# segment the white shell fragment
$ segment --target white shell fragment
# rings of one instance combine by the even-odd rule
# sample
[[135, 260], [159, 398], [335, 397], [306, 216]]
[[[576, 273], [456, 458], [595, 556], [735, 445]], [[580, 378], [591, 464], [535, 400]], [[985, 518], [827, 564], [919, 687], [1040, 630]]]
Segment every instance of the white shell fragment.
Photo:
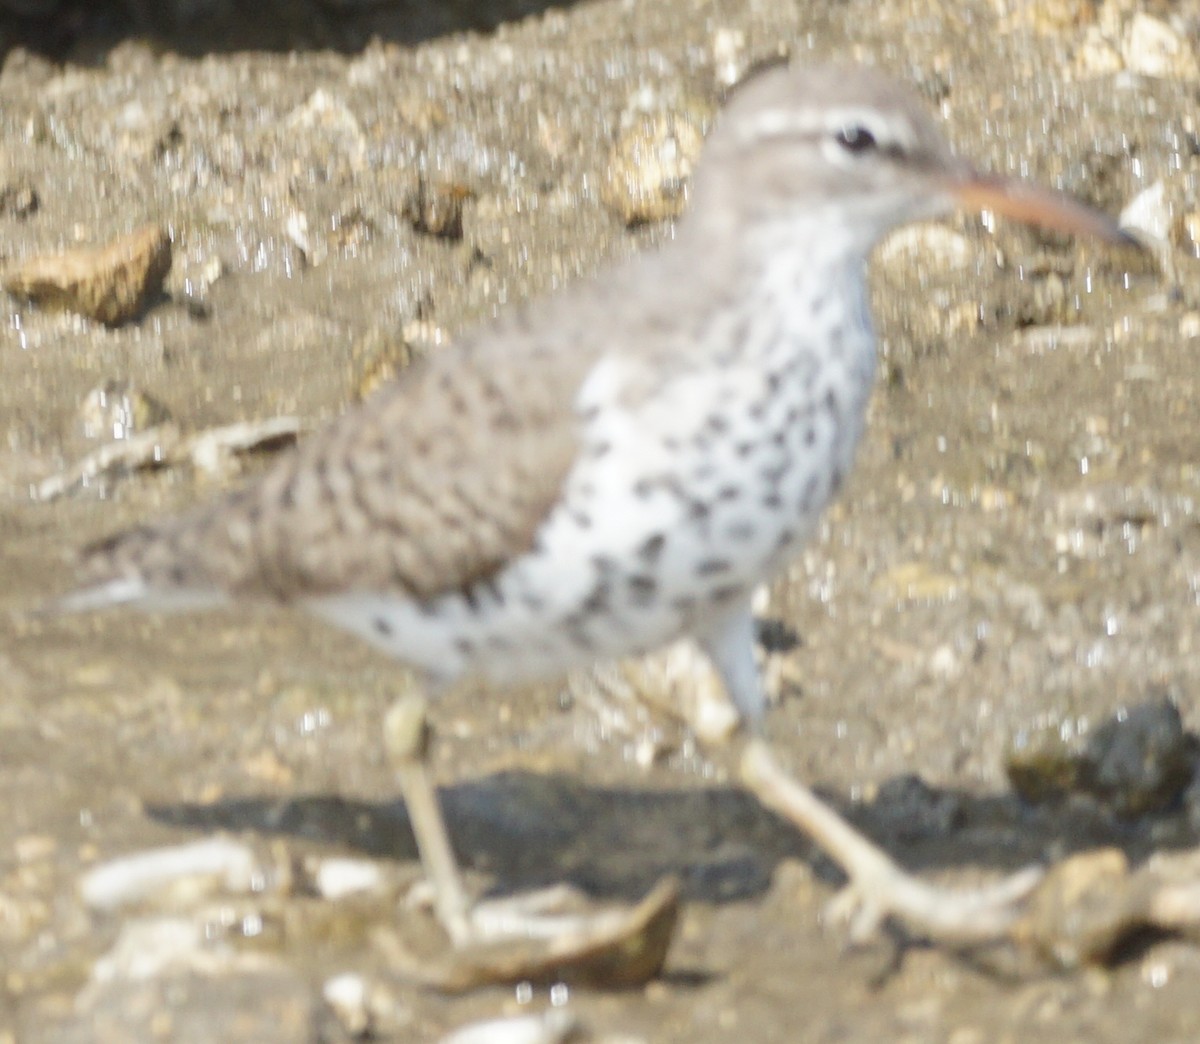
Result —
[[560, 1044], [571, 1039], [579, 1029], [577, 1021], [571, 1013], [561, 1009], [551, 1009], [543, 1013], [485, 1020], [469, 1024], [454, 1031], [442, 1038], [441, 1044]]
[[256, 890], [262, 882], [264, 874], [256, 855], [248, 846], [227, 838], [217, 837], [172, 847], [149, 850], [111, 860], [89, 870], [80, 878], [79, 890], [85, 904], [95, 910], [109, 910], [154, 898], [181, 885], [203, 895], [219, 888], [229, 892], [244, 893]]
[[1148, 188], [1139, 193], [1124, 207], [1119, 216], [1119, 225], [1124, 229], [1139, 232], [1161, 243], [1166, 243], [1170, 235], [1172, 220], [1171, 209], [1166, 196], [1166, 185], [1161, 179]]
[[203, 925], [189, 918], [154, 918], [131, 921], [125, 925], [112, 949], [95, 963], [92, 970], [93, 981], [100, 983], [124, 980], [143, 980], [156, 977], [176, 968], [197, 967], [197, 958], [205, 949]]
[[335, 1013], [345, 1029], [355, 1038], [363, 1037], [371, 1031], [371, 1016], [368, 1005], [368, 986], [363, 976], [353, 973], [343, 973], [326, 981], [323, 988], [323, 996], [326, 1002]]
[[363, 859], [334, 857], [321, 860], [313, 874], [313, 881], [316, 891], [325, 899], [334, 901], [356, 894], [377, 894], [386, 890], [390, 882], [378, 863]]
[[73, 464], [35, 484], [30, 491], [35, 500], [50, 501], [102, 479], [112, 479], [141, 470], [152, 469], [186, 463], [211, 474], [219, 474], [239, 458], [252, 453], [273, 451], [295, 443], [301, 431], [301, 424], [296, 417], [282, 416], [259, 421], [239, 422], [207, 430], [185, 437], [174, 424], [168, 423], [147, 429], [123, 441], [106, 443]]

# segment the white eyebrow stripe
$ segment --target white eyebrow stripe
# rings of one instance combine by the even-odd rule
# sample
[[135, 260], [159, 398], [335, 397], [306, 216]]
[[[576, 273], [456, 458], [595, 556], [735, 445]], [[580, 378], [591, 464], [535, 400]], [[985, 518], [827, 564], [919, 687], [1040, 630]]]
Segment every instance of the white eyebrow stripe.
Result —
[[880, 120], [878, 112], [865, 108], [847, 108], [827, 112], [823, 118], [814, 110], [799, 111], [778, 108], [765, 110], [746, 126], [747, 137], [768, 138], [788, 136], [820, 137], [833, 132], [840, 127], [861, 126], [870, 131], [883, 146], [896, 145], [906, 150], [915, 150], [917, 142], [909, 122], [902, 120]]
[[809, 113], [799, 113], [794, 110], [770, 109], [759, 113], [753, 121], [745, 126], [751, 135], [758, 137], [777, 137], [796, 134], [807, 135], [814, 135], [823, 129], [819, 122]]

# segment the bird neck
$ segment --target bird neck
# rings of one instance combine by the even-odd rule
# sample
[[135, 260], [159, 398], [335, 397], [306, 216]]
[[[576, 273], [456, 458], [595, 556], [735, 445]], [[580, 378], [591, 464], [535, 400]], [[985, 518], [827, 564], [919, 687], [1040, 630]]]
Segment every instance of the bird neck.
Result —
[[875, 238], [834, 208], [797, 212], [787, 218], [745, 226], [737, 238], [740, 293], [750, 304], [749, 313], [766, 336], [746, 339], [747, 351], [786, 353], [823, 354], [836, 348], [853, 357], [846, 360], [856, 369], [874, 370], [874, 341], [869, 313], [866, 262]]

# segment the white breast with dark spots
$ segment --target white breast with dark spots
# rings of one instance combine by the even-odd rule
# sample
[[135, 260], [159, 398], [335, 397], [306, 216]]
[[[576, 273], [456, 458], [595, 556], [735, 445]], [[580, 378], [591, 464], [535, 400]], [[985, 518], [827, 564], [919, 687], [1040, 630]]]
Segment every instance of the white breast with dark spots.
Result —
[[635, 358], [607, 356], [589, 376], [576, 401], [583, 433], [579, 460], [568, 475], [561, 503], [549, 515], [529, 552], [489, 581], [423, 605], [375, 595], [341, 596], [310, 604], [309, 608], [443, 682], [471, 674], [505, 684], [555, 676], [598, 659], [641, 653], [700, 630], [735, 605], [743, 604], [757, 585], [773, 576], [798, 552], [851, 465], [870, 387], [873, 353], [869, 328], [843, 307], [830, 309], [826, 322], [812, 306], [805, 309], [803, 337], [784, 320], [729, 338], [736, 347], [725, 359], [699, 359], [665, 375]]
[[752, 365], [719, 372], [703, 372], [679, 379], [636, 408], [605, 407], [589, 419], [584, 455], [568, 481], [564, 503], [542, 533], [537, 554], [520, 563], [509, 579], [517, 589], [559, 591], [555, 632], [573, 645], [576, 655], [622, 655], [654, 648], [683, 634], [694, 633], [725, 610], [746, 600], [757, 585], [775, 575], [802, 545], [849, 466], [860, 426], [862, 392], [843, 367], [800, 355], [767, 370]]

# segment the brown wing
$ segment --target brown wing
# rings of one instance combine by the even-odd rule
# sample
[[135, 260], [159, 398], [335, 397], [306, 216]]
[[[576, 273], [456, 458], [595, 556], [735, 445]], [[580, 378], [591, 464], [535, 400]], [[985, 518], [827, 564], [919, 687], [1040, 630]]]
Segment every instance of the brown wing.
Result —
[[81, 579], [91, 588], [127, 578], [143, 582], [151, 599], [155, 593], [227, 591], [241, 595], [285, 600], [334, 591], [399, 589], [421, 600], [486, 579], [529, 547], [559, 492], [576, 451], [575, 394], [598, 353], [572, 350], [570, 331], [555, 330], [568, 344], [539, 344], [530, 334], [524, 311], [516, 311], [484, 341], [459, 343], [419, 363], [373, 397], [309, 440], [256, 483], [184, 515], [109, 538], [85, 552]]

